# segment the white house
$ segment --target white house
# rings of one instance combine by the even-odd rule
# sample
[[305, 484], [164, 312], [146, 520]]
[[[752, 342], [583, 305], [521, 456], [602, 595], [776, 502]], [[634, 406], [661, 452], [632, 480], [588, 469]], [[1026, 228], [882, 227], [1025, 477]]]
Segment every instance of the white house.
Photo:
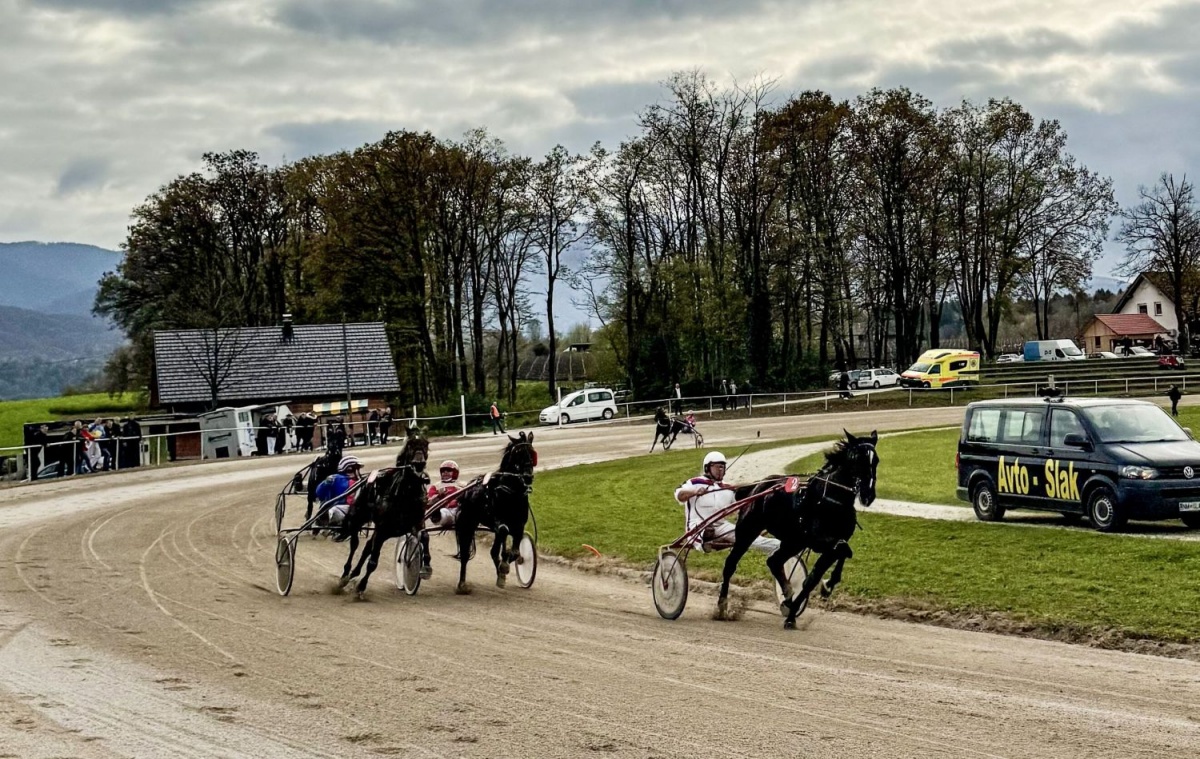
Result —
[[1166, 293], [1166, 283], [1161, 275], [1156, 273], [1140, 273], [1124, 292], [1113, 308], [1113, 314], [1135, 315], [1140, 314], [1150, 316], [1173, 336], [1177, 334], [1178, 326], [1173, 301]]

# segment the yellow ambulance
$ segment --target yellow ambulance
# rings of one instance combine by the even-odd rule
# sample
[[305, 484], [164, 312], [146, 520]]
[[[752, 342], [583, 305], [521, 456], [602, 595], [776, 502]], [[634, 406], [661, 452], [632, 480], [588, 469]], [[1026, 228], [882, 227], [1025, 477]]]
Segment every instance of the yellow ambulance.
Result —
[[980, 380], [979, 368], [980, 364], [980, 356], [977, 352], [958, 349], [933, 349], [922, 354], [914, 364], [901, 374], [900, 385], [905, 387], [929, 388], [934, 389], [978, 384]]

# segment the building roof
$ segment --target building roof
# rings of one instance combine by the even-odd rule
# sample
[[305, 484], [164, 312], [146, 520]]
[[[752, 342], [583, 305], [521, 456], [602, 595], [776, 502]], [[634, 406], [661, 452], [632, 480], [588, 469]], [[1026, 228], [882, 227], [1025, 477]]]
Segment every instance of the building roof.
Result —
[[1164, 334], [1169, 331], [1153, 318], [1145, 314], [1097, 314], [1093, 317], [1102, 323], [1113, 332], [1119, 335], [1149, 335]]
[[1173, 303], [1170, 298], [1167, 273], [1158, 271], [1147, 271], [1138, 274], [1134, 281], [1127, 286], [1113, 307], [1113, 313], [1119, 313], [1128, 304], [1143, 281], [1153, 285], [1173, 307]]
[[154, 331], [155, 369], [158, 403], [166, 405], [211, 401], [211, 386], [216, 383], [220, 403], [269, 399], [356, 395], [398, 392], [399, 383], [384, 324], [374, 323], [294, 325], [292, 339], [284, 341], [282, 327], [233, 328], [229, 329]]

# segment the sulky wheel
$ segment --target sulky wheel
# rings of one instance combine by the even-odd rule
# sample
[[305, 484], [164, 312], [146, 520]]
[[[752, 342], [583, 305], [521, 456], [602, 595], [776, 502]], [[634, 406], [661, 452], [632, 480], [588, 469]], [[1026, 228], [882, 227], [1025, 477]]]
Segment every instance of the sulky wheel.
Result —
[[704, 441], [703, 437], [698, 431], [693, 433], [695, 447], [698, 449], [703, 447]]
[[422, 549], [418, 536], [412, 533], [401, 536], [397, 546], [396, 561], [396, 585], [409, 596], [417, 594], [421, 581]]
[[[793, 595], [802, 587], [807, 578], [807, 566], [801, 557], [797, 556], [787, 560], [783, 567], [784, 574], [788, 579], [792, 589]], [[774, 584], [777, 603], [779, 602], [781, 614], [786, 618], [790, 610], [784, 605], [784, 601], [791, 599], [784, 597], [781, 587], [777, 581]], [[807, 597], [797, 611], [797, 615], [801, 614], [807, 606], [808, 600]]]
[[276, 558], [277, 571], [276, 575], [277, 589], [281, 596], [289, 595], [293, 583], [295, 567], [295, 552], [296, 544], [294, 540], [286, 537], [280, 537], [277, 543]]
[[686, 605], [688, 594], [688, 578], [685, 564], [676, 551], [667, 549], [661, 552], [654, 568], [651, 580], [652, 595], [656, 609], [664, 619], [673, 620], [681, 615]]
[[537, 555], [535, 539], [530, 532], [526, 531], [519, 542], [518, 551], [515, 568], [518, 586], [526, 589], [531, 587], [536, 577], [537, 567]]
[[277, 497], [275, 508], [275, 521], [278, 534], [282, 530], [282, 525], [286, 510], [286, 495], [281, 492]]

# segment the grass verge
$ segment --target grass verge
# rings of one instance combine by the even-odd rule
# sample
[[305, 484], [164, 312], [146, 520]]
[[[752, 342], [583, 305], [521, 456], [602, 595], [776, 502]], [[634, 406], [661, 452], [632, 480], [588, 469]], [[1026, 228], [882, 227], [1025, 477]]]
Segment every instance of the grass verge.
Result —
[[[1062, 639], [1123, 646], [1128, 641], [1164, 641], [1183, 644], [1200, 641], [1200, 618], [1189, 613], [1200, 590], [1200, 544], [1057, 530], [1029, 529], [1000, 524], [942, 522], [865, 513], [837, 603], [842, 608]], [[567, 557], [583, 557], [588, 543], [614, 562], [646, 571], [652, 566], [658, 548], [683, 532], [682, 508], [672, 498], [673, 489], [696, 470], [695, 451], [675, 452], [540, 473], [532, 500], [539, 522], [539, 549]], [[717, 579], [725, 555], [695, 553], [689, 559], [689, 574], [698, 579]], [[752, 552], [739, 569], [739, 582], [768, 578], [762, 557]], [[912, 435], [905, 435], [904, 445], [916, 448]]]
[[78, 418], [88, 422], [99, 416], [107, 416], [136, 411], [138, 407], [137, 395], [125, 395], [112, 398], [103, 393], [60, 397], [7, 401], [0, 402], [0, 447], [23, 445], [23, 427], [25, 423], [48, 421], [65, 418]]

